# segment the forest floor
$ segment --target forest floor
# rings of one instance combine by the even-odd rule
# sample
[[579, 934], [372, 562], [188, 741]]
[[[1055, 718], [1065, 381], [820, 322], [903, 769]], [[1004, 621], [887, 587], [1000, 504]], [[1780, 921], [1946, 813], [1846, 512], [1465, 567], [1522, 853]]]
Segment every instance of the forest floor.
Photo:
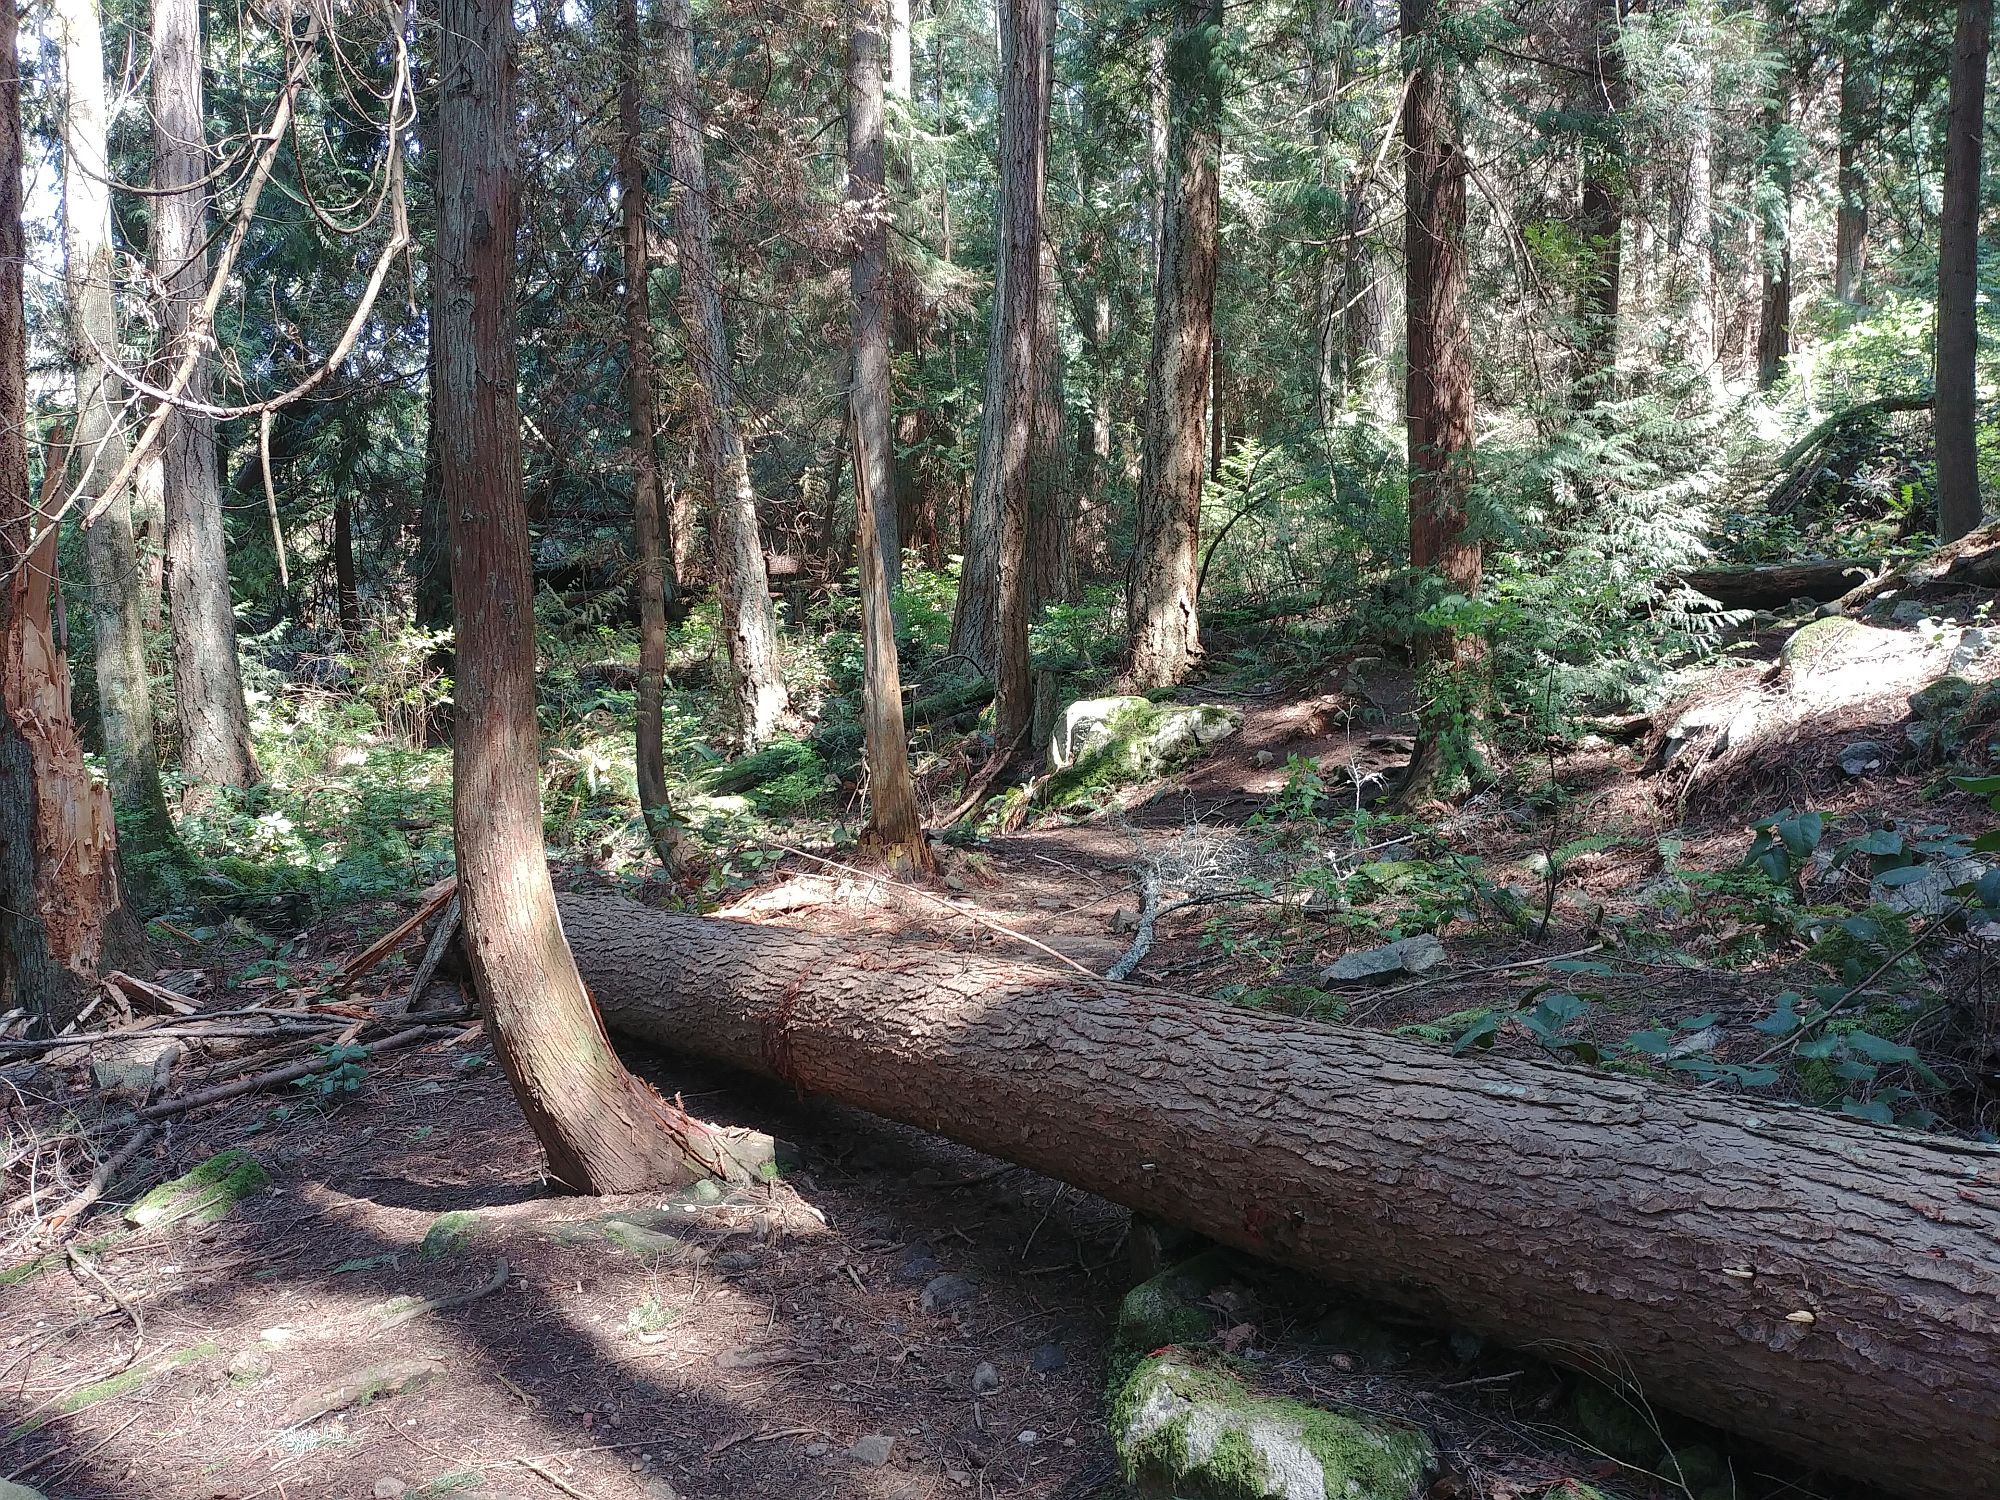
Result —
[[[1121, 1493], [1103, 1418], [1111, 1324], [1143, 1240], [1114, 1206], [911, 1129], [641, 1054], [633, 1063], [700, 1114], [773, 1132], [799, 1148], [798, 1167], [757, 1188], [583, 1201], [548, 1194], [533, 1144], [476, 1024], [366, 1063], [350, 1089], [245, 1097], [170, 1121], [127, 1179], [141, 1188], [231, 1148], [251, 1152], [271, 1179], [214, 1223], [133, 1229], [102, 1209], [61, 1252], [10, 1272], [0, 1296], [0, 1471], [55, 1497], [247, 1500], [454, 1494], [604, 1500], [1108, 1496]], [[1914, 721], [1903, 691], [1866, 694], [1727, 763], [1729, 796], [1678, 769], [1661, 745], [1673, 713], [1630, 745], [1593, 736], [1425, 822], [1357, 816], [1350, 785], [1407, 757], [1406, 689], [1392, 670], [1347, 666], [1311, 693], [1211, 683], [1185, 696], [1242, 708], [1243, 730], [1176, 775], [965, 849], [942, 848], [941, 879], [920, 890], [844, 869], [831, 842], [770, 867], [717, 915], [945, 948], [1050, 949], [1099, 974], [1132, 947], [1147, 867], [1166, 892], [1134, 981], [1451, 1042], [1490, 1015], [1493, 1046], [1532, 1053], [1544, 1044], [1516, 1019], [1558, 978], [1590, 999], [1565, 1035], [1612, 1051], [1633, 1028], [1654, 1027], [1713, 1060], [1756, 1058], [1776, 993], [1828, 977], [1824, 939], [1733, 883], [1767, 795], [1867, 828], [1922, 814], [1933, 828], [1983, 828], [1981, 804], [1945, 789], [1935, 765], [1890, 758], [1856, 776], [1839, 764], [1850, 737], [1897, 741]], [[1563, 1497], [1581, 1480], [1633, 1495], [1702, 1493], [1691, 1481], [1607, 1456], [1567, 1418], [1575, 1396], [1548, 1366], [1446, 1329], [1394, 1328], [1392, 1358], [1359, 1346], [1327, 1291], [1248, 1267], [1212, 1300], [1224, 1344], [1282, 1390], [1416, 1421], [1434, 1434], [1445, 1464], [1437, 1496]], [[1939, 1102], [1963, 1129], [1987, 1118], [1993, 1023], [1975, 942], [1940, 945], [1920, 977], [1931, 993], [1977, 998], [1984, 1034], [1956, 1032]], [[103, 1111], [84, 1046], [3, 1069], [10, 1131], [75, 1136]], [[1377, 987], [1329, 985], [1325, 965], [1409, 932], [1439, 933], [1446, 961]], [[410, 911], [413, 901], [345, 912], [307, 933], [299, 960], [347, 958]], [[240, 956], [209, 944], [177, 955], [210, 976], [204, 1008], [242, 1007], [271, 993], [241, 979]], [[1821, 916], [1870, 905], [1869, 881], [1831, 863], [1801, 876]], [[1779, 631], [1703, 688], [1769, 684]], [[1304, 765], [1318, 766], [1319, 805], [1278, 820]], [[360, 1006], [397, 993], [394, 966], [347, 998]], [[1769, 1484], [1839, 1494], [1780, 1466]]]

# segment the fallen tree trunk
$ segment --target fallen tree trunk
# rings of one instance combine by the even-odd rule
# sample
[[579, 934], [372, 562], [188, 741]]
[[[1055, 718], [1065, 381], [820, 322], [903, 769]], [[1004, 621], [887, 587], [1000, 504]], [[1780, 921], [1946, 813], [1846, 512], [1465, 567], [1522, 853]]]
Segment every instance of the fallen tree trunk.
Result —
[[2000, 585], [2000, 523], [1987, 525], [1925, 555], [1895, 567], [1884, 569], [1838, 597], [1842, 611], [1850, 612], [1885, 592], [1939, 584], [1987, 587]]
[[1823, 602], [1839, 599], [1881, 567], [1881, 559], [1830, 559], [1771, 565], [1688, 571], [1680, 576], [1688, 586], [1728, 609], [1778, 609], [1800, 598]]
[[1727, 1095], [1671, 1089], [1580, 1068], [1450, 1056], [1414, 1042], [1107, 983], [1000, 959], [906, 949], [654, 912], [613, 896], [563, 898], [562, 919], [584, 975], [612, 1028], [667, 1048], [741, 1067], [936, 1132], [1421, 1315], [1594, 1371], [1635, 1378], [1650, 1399], [1914, 1498], [2000, 1498], [2000, 1151]]

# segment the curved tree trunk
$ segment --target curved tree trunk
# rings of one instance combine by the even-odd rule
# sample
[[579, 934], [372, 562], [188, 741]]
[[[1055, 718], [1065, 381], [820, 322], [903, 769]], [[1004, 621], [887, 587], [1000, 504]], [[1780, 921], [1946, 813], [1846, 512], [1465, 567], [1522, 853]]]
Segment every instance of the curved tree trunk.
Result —
[[635, 769], [640, 808], [658, 859], [670, 875], [680, 875], [686, 861], [686, 835], [673, 817], [665, 776], [663, 716], [668, 604], [678, 588], [661, 535], [666, 522], [657, 451], [645, 170], [641, 153], [640, 73], [646, 63], [636, 0], [619, 0], [619, 175], [624, 286], [623, 302], [630, 457], [632, 470], [640, 645], [635, 701]]
[[[162, 429], [157, 448], [165, 511], [165, 540], [181, 766], [192, 786], [248, 787], [255, 779], [226, 554], [213, 419], [198, 413], [176, 409]], [[153, 0], [152, 15], [151, 97], [155, 152], [150, 254], [162, 292], [162, 364], [177, 369], [185, 353], [187, 327], [198, 315], [209, 280], [202, 38], [198, 0]], [[196, 362], [184, 390], [189, 401], [204, 402], [209, 397], [209, 359], [205, 353]]]
[[[75, 447], [81, 471], [80, 500], [87, 511], [125, 464], [128, 447], [121, 421], [123, 385], [106, 361], [120, 350], [114, 292], [115, 266], [107, 169], [107, 104], [98, 0], [60, 0], [54, 8], [68, 104], [63, 112], [66, 284], [73, 333], [77, 400]], [[113, 798], [144, 848], [169, 849], [176, 840], [161, 787], [140, 611], [140, 582], [128, 492], [116, 496], [87, 533], [99, 714]]]
[[703, 408], [696, 417], [711, 495], [716, 587], [728, 652], [741, 742], [750, 749], [770, 741], [789, 717], [789, 699], [781, 672], [768, 574], [747, 457], [736, 424], [734, 386], [714, 255], [707, 172], [693, 59], [692, 24], [688, 0], [661, 0], [666, 46], [662, 81], [675, 195], [673, 213], [683, 297], [683, 324], [687, 350], [703, 391]]
[[1978, 235], [1986, 74], [1994, 0], [1959, 0], [1952, 57], [1943, 198], [1940, 222], [1936, 402], [1936, 440], [1940, 539], [1949, 543], [1978, 526], [1983, 511], [1975, 443], [1976, 393]]
[[453, 781], [454, 820], [465, 948], [496, 1051], [558, 1183], [577, 1192], [625, 1191], [689, 1179], [710, 1168], [707, 1134], [627, 1072], [612, 1051], [559, 926], [545, 857], [538, 757], [533, 599], [521, 464], [512, 266], [515, 222], [514, 31], [509, 0], [442, 0], [437, 202], [433, 327], [441, 481], [448, 518], [457, 645]]
[[1648, 1399], [1760, 1439], [1792, 1455], [1924, 1500], [1994, 1500], [2000, 1490], [1992, 1443], [2000, 1424], [2000, 1151], [1740, 1097], [1660, 1086], [1576, 1067], [1454, 1056], [1423, 1044], [957, 952], [943, 954], [651, 912], [614, 897], [565, 898], [561, 918], [613, 1028], [931, 1130], [1413, 1312], [1598, 1373], [1636, 1380]]
[[1223, 17], [1219, 0], [1177, 0], [1175, 34], [1167, 65], [1168, 173], [1143, 428], [1137, 528], [1128, 588], [1128, 628], [1131, 645], [1130, 682], [1137, 688], [1163, 687], [1184, 680], [1201, 656], [1196, 596], [1200, 515], [1205, 463], [1203, 418], [1210, 392], [1218, 247], [1221, 84], [1211, 59]]
[[[897, 535], [895, 473], [891, 447], [890, 344], [886, 291], [888, 206], [884, 175], [884, 0], [853, 0], [848, 68], [848, 200], [856, 221], [851, 273], [852, 305], [851, 445], [864, 660], [863, 696], [864, 748], [869, 784], [869, 814], [861, 842], [884, 851], [892, 862], [926, 870], [930, 864], [909, 767], [891, 594], [891, 563]], [[902, 66], [908, 66], [906, 38]]]

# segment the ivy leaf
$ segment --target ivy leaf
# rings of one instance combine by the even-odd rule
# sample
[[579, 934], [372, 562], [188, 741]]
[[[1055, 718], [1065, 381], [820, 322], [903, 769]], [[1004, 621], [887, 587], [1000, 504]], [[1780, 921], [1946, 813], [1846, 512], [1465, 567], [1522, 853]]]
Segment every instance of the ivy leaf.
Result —
[[1677, 1023], [1679, 1030], [1690, 1032], [1698, 1032], [1716, 1024], [1719, 1018], [1719, 1012], [1711, 1011], [1695, 1017], [1684, 1019]]
[[1842, 1099], [1841, 1110], [1843, 1114], [1882, 1125], [1894, 1124], [1893, 1114], [1887, 1105], [1877, 1101], [1862, 1101], [1850, 1097]]
[[1802, 859], [1811, 856], [1824, 834], [1824, 820], [1818, 812], [1807, 812], [1778, 824], [1775, 831], [1786, 847], [1796, 857]]
[[1627, 1045], [1634, 1050], [1648, 1056], [1661, 1056], [1670, 1048], [1672, 1040], [1670, 1033], [1664, 1030], [1655, 1029], [1635, 1033], [1627, 1039]]
[[1872, 857], [1896, 856], [1904, 851], [1904, 842], [1900, 834], [1892, 830], [1875, 830], [1848, 843], [1846, 847], [1851, 851]]
[[1913, 1047], [1894, 1042], [1863, 1030], [1847, 1033], [1846, 1040], [1849, 1050], [1859, 1056], [1878, 1063], [1912, 1063], [1921, 1061], [1920, 1055]]
[[1933, 867], [1925, 865], [1904, 865], [1887, 870], [1876, 876], [1877, 881], [1885, 887], [1893, 889], [1913, 883], [1933, 873]]
[[1451, 1049], [1453, 1055], [1460, 1055], [1475, 1048], [1490, 1048], [1499, 1026], [1499, 1017], [1494, 1011], [1489, 1010], [1476, 1019], [1454, 1043]]
[[1796, 993], [1787, 991], [1778, 997], [1777, 1008], [1772, 1015], [1752, 1024], [1753, 1029], [1767, 1036], [1780, 1037], [1789, 1035], [1797, 1030], [1804, 1022], [1795, 1009], [1800, 997]]
[[1555, 972], [1611, 976], [1616, 972], [1607, 962], [1595, 959], [1559, 960], [1549, 963], [1545, 967]]
[[1833, 1063], [1830, 1069], [1836, 1076], [1851, 1082], [1873, 1082], [1878, 1072], [1876, 1064], [1849, 1059]]
[[1800, 1058], [1808, 1060], [1825, 1060], [1833, 1057], [1839, 1046], [1839, 1039], [1834, 1037], [1821, 1036], [1801, 1044], [1797, 1049], [1797, 1054]]

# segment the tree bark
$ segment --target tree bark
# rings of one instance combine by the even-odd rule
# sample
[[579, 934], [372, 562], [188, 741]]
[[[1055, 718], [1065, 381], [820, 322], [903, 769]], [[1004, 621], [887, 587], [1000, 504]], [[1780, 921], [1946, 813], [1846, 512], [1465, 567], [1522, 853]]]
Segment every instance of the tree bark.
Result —
[[[1838, 148], [1834, 288], [1836, 299], [1850, 303], [1857, 301], [1866, 267], [1869, 220], [1868, 184], [1860, 153], [1872, 132], [1875, 86], [1871, 63], [1850, 54], [1841, 61], [1837, 124]], [[1871, 46], [1871, 39], [1864, 35], [1849, 44], [1858, 49]]]
[[1627, 175], [1631, 168], [1622, 140], [1622, 116], [1629, 94], [1621, 40], [1621, 0], [1587, 0], [1592, 42], [1590, 120], [1582, 142], [1583, 165], [1579, 227], [1584, 249], [1578, 308], [1586, 376], [1598, 376], [1615, 365], [1623, 259], [1622, 230]]
[[1152, 343], [1147, 377], [1135, 541], [1128, 588], [1129, 678], [1134, 687], [1149, 689], [1177, 684], [1191, 672], [1201, 655], [1195, 593], [1204, 466], [1204, 416], [1210, 392], [1218, 250], [1221, 83], [1212, 58], [1222, 19], [1221, 0], [1177, 0], [1175, 33], [1167, 65], [1168, 165]]
[[715, 583], [728, 651], [740, 739], [746, 749], [768, 743], [790, 718], [789, 698], [781, 672], [768, 575], [746, 451], [737, 428], [731, 363], [715, 261], [706, 162], [701, 132], [689, 0], [662, 0], [661, 13], [667, 43], [662, 82], [675, 193], [673, 213], [681, 282], [685, 344], [703, 396], [695, 420], [711, 493]]
[[[884, 155], [884, 0], [852, 0], [848, 72], [848, 202], [855, 220], [851, 278], [852, 306], [851, 444], [864, 661], [863, 712], [870, 809], [861, 842], [884, 853], [892, 864], [928, 870], [930, 862], [910, 771], [891, 595], [890, 562], [897, 544], [895, 472], [891, 449], [890, 344], [886, 290], [888, 206]], [[909, 66], [905, 37], [903, 67]]]
[[[1408, 83], [1404, 113], [1407, 391], [1405, 403], [1409, 473], [1409, 544], [1412, 569], [1436, 571], [1447, 591], [1470, 598], [1479, 592], [1483, 566], [1482, 543], [1470, 534], [1469, 501], [1473, 474], [1474, 416], [1471, 334], [1467, 308], [1466, 161], [1460, 142], [1457, 84], [1440, 52], [1436, 33], [1444, 0], [1401, 0], [1401, 26]], [[1469, 744], [1460, 689], [1477, 644], [1452, 631], [1428, 631], [1419, 642], [1420, 661], [1430, 681], [1420, 719], [1417, 749], [1399, 795], [1405, 802], [1427, 797]]]
[[1866, 575], [1880, 566], [1880, 558], [1870, 559], [1836, 559], [1736, 568], [1685, 571], [1679, 576], [1688, 586], [1728, 609], [1777, 609], [1801, 597], [1823, 602], [1842, 598]]
[[687, 862], [686, 835], [673, 816], [666, 782], [663, 735], [663, 708], [668, 604], [678, 590], [662, 535], [666, 515], [658, 459], [650, 297], [651, 263], [647, 223], [647, 189], [641, 147], [641, 72], [646, 63], [636, 0], [619, 0], [618, 164], [624, 285], [623, 303], [629, 452], [632, 474], [640, 640], [635, 699], [635, 770], [640, 809], [657, 857], [670, 876], [680, 876]]
[[1790, 221], [1794, 174], [1782, 136], [1791, 106], [1789, 81], [1780, 81], [1781, 95], [1767, 106], [1764, 117], [1764, 172], [1768, 185], [1768, 200], [1760, 224], [1759, 262], [1761, 266], [1759, 316], [1756, 351], [1758, 388], [1769, 389], [1782, 373], [1790, 353], [1792, 326], [1792, 253]]
[[[68, 103], [63, 112], [66, 285], [73, 334], [77, 404], [75, 447], [82, 471], [78, 495], [89, 509], [125, 464], [128, 449], [120, 418], [123, 384], [107, 362], [119, 352], [107, 145], [108, 110], [98, 0], [60, 0], [54, 10]], [[176, 840], [161, 788], [140, 609], [140, 584], [128, 491], [117, 496], [87, 533], [99, 716], [114, 802], [127, 818], [141, 848], [169, 849]]]
[[[176, 707], [183, 770], [192, 786], [248, 787], [255, 779], [227, 560], [213, 419], [202, 414], [178, 408], [170, 414], [157, 442], [163, 496]], [[198, 318], [209, 280], [202, 36], [199, 0], [153, 0], [152, 13], [151, 99], [155, 150], [150, 255], [161, 289], [162, 363], [176, 369], [185, 355], [189, 324]], [[210, 360], [204, 352], [197, 360], [184, 389], [187, 399], [203, 403], [210, 394]]]
[[690, 1179], [706, 1167], [704, 1133], [622, 1068], [563, 938], [545, 858], [538, 755], [533, 597], [521, 463], [512, 267], [516, 176], [513, 13], [508, 0], [442, 0], [433, 327], [442, 489], [448, 515], [457, 647], [454, 753], [454, 820], [465, 948], [495, 1048], [557, 1183], [577, 1192], [625, 1191]]
[[1686, 197], [1680, 225], [1676, 277], [1686, 310], [1683, 318], [1684, 356], [1689, 367], [1707, 375], [1712, 386], [1718, 384], [1716, 360], [1718, 354], [1713, 261], [1713, 54], [1710, 46], [1696, 46], [1690, 92]]
[[353, 542], [352, 501], [350, 496], [343, 494], [336, 499], [332, 514], [332, 541], [331, 548], [335, 582], [336, 616], [341, 636], [350, 647], [358, 643], [363, 628], [358, 595], [358, 580]]
[[1983, 512], [1976, 453], [1977, 260], [1986, 72], [1993, 12], [1993, 0], [1959, 0], [1951, 60], [1944, 182], [1939, 244], [1936, 415], [1935, 431], [1940, 540], [1950, 542], [1976, 528]]
[[564, 899], [561, 918], [613, 1028], [925, 1128], [1421, 1315], [1591, 1370], [1632, 1376], [1648, 1398], [1920, 1500], [1992, 1500], [2000, 1491], [1990, 1444], [2000, 1421], [2000, 1151], [1749, 1099], [1655, 1085], [1577, 1067], [1450, 1055], [1419, 1043], [961, 953], [942, 954], [650, 912], [613, 896]]

